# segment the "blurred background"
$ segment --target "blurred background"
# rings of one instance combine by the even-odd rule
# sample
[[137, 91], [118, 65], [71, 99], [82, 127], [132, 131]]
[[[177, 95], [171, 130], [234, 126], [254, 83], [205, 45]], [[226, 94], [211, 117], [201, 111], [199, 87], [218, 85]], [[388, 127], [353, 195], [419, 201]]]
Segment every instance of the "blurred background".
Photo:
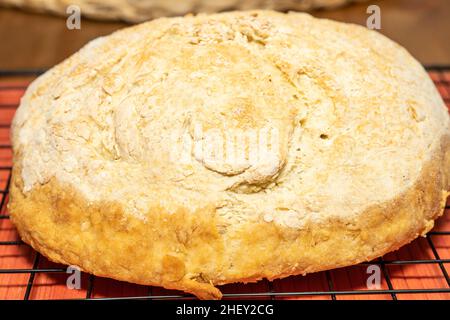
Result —
[[[58, 1], [65, 3], [65, 7], [57, 9], [53, 8], [49, 11], [36, 8], [22, 8], [23, 4], [35, 2], [38, 6], [45, 2], [50, 3], [59, 2], [54, 0], [0, 0], [0, 69], [13, 69], [48, 68], [58, 63], [78, 50], [91, 39], [108, 34], [116, 30], [130, 25], [136, 21], [147, 20], [149, 16], [130, 17], [118, 17], [113, 15], [108, 18], [108, 11], [112, 10], [105, 5], [109, 2], [116, 2], [120, 0], [106, 0], [103, 5], [95, 8], [101, 12], [100, 16], [94, 14], [81, 18], [81, 29], [69, 30], [66, 25], [67, 14], [63, 11], [67, 5], [78, 1]], [[405, 47], [420, 61], [427, 65], [435, 65], [450, 64], [450, 0], [359, 0], [355, 2], [349, 0], [296, 0], [303, 2], [302, 7], [316, 17], [327, 18], [364, 25], [369, 15], [366, 11], [369, 5], [378, 5], [381, 10], [381, 32]], [[294, 0], [280, 0], [274, 4], [286, 12]], [[184, 9], [180, 7], [171, 11], [171, 15], [182, 14]], [[311, 1], [322, 3], [321, 8], [312, 8]], [[166, 1], [166, 5], [179, 5], [181, 0], [175, 1]], [[149, 11], [151, 15], [164, 15], [162, 11], [154, 12]], [[249, 3], [262, 3], [265, 1], [243, 0]], [[331, 7], [325, 8], [327, 1], [331, 1]], [[213, 3], [215, 0], [201, 0]], [[340, 4], [347, 1], [352, 3]], [[141, 4], [147, 0], [141, 0]], [[96, 1], [102, 4], [101, 0]]]

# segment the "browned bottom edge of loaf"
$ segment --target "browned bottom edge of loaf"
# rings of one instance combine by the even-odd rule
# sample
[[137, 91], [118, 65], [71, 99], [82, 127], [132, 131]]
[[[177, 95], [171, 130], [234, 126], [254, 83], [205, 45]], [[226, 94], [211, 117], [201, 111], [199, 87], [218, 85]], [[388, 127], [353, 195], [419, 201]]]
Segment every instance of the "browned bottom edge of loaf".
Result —
[[337, 268], [371, 260], [397, 249], [429, 231], [434, 226], [434, 220], [443, 213], [449, 186], [450, 150], [447, 135], [434, 153], [430, 161], [424, 165], [419, 179], [408, 190], [391, 201], [370, 207], [355, 218], [330, 218], [326, 221], [311, 223], [300, 230], [280, 226], [262, 221], [234, 226], [224, 232], [218, 228], [219, 218], [215, 214], [214, 208], [206, 204], [204, 208], [192, 213], [182, 208], [170, 214], [162, 207], [153, 207], [148, 214], [146, 223], [124, 212], [119, 204], [110, 202], [90, 203], [74, 189], [60, 184], [54, 179], [24, 194], [21, 174], [21, 152], [15, 152], [9, 207], [11, 218], [23, 240], [52, 261], [69, 265], [75, 265], [87, 272], [100, 276], [146, 285], [152, 285], [189, 292], [202, 299], [221, 299], [221, 292], [214, 286], [237, 282], [254, 282], [264, 278], [273, 279]]

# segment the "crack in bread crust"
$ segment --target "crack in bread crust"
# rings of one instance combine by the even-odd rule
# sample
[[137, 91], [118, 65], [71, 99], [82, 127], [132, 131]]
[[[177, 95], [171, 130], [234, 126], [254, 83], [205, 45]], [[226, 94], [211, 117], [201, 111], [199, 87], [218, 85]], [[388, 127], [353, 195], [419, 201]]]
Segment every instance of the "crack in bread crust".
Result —
[[214, 286], [235, 282], [253, 282], [264, 278], [273, 279], [346, 266], [373, 259], [398, 248], [421, 235], [425, 235], [433, 226], [436, 218], [442, 215], [449, 189], [450, 163], [450, 136], [444, 136], [429, 162], [424, 165], [420, 177], [412, 187], [391, 201], [373, 206], [362, 212], [354, 219], [332, 218], [317, 224], [311, 223], [302, 229], [289, 228], [263, 221], [250, 222], [219, 232], [220, 219], [213, 206], [206, 205], [194, 213], [183, 207], [173, 213], [169, 213], [162, 207], [151, 208], [146, 222], [124, 212], [120, 205], [111, 202], [91, 203], [69, 186], [59, 184], [55, 178], [23, 194], [23, 183], [20, 175], [21, 157], [20, 150], [15, 152], [9, 207], [11, 217], [23, 240], [52, 261], [79, 266], [84, 271], [98, 275], [135, 283], [160, 286], [189, 292], [202, 299], [220, 299], [222, 293]]

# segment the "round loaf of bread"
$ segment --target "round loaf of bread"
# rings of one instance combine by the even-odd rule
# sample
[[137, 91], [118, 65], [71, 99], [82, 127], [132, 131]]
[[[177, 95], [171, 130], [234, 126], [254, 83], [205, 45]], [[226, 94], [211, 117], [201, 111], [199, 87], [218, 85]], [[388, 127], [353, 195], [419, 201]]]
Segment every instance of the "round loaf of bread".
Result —
[[339, 7], [350, 3], [366, 1], [368, 0], [0, 0], [0, 4], [43, 12], [48, 12], [60, 15], [67, 16], [74, 12], [68, 6], [77, 6], [81, 11], [82, 15], [90, 18], [104, 20], [121, 20], [134, 23], [165, 16], [171, 16], [182, 15], [190, 13], [209, 13], [218, 12], [226, 10], [238, 10], [261, 9], [306, 11], [316, 9], [330, 9]]
[[422, 66], [398, 45], [378, 33], [359, 26], [316, 19], [307, 14], [252, 11], [179, 18], [164, 18], [128, 28], [94, 41], [31, 83], [15, 116], [12, 129], [14, 162], [9, 210], [23, 240], [51, 260], [77, 266], [92, 274], [142, 284], [182, 290], [205, 299], [222, 297], [215, 285], [280, 278], [355, 264], [375, 258], [396, 249], [432, 229], [434, 220], [442, 214], [449, 188], [450, 161], [449, 114], [441, 98]]

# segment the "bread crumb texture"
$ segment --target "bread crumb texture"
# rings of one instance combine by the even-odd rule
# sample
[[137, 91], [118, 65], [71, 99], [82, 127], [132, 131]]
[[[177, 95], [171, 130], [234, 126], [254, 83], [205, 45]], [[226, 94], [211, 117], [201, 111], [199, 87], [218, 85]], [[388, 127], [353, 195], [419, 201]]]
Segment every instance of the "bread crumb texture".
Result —
[[[248, 11], [177, 18], [163, 18], [125, 29], [91, 42], [78, 52], [34, 81], [23, 98], [12, 125], [14, 164], [9, 209], [23, 239], [52, 260], [80, 266], [85, 271], [126, 281], [183, 290], [206, 299], [222, 296], [215, 285], [277, 278], [349, 265], [380, 256], [410, 241], [432, 228], [434, 219], [442, 214], [449, 188], [450, 161], [449, 116], [443, 101], [422, 66], [401, 47], [378, 33], [359, 26], [318, 19], [302, 13], [283, 14], [270, 11]], [[222, 151], [226, 156], [211, 159], [198, 151], [198, 146], [207, 146], [205, 133], [212, 131], [225, 138], [231, 132], [276, 132], [277, 142], [259, 161], [229, 162], [227, 157], [242, 141], [230, 138]], [[175, 136], [191, 158], [186, 162], [173, 156]]]

